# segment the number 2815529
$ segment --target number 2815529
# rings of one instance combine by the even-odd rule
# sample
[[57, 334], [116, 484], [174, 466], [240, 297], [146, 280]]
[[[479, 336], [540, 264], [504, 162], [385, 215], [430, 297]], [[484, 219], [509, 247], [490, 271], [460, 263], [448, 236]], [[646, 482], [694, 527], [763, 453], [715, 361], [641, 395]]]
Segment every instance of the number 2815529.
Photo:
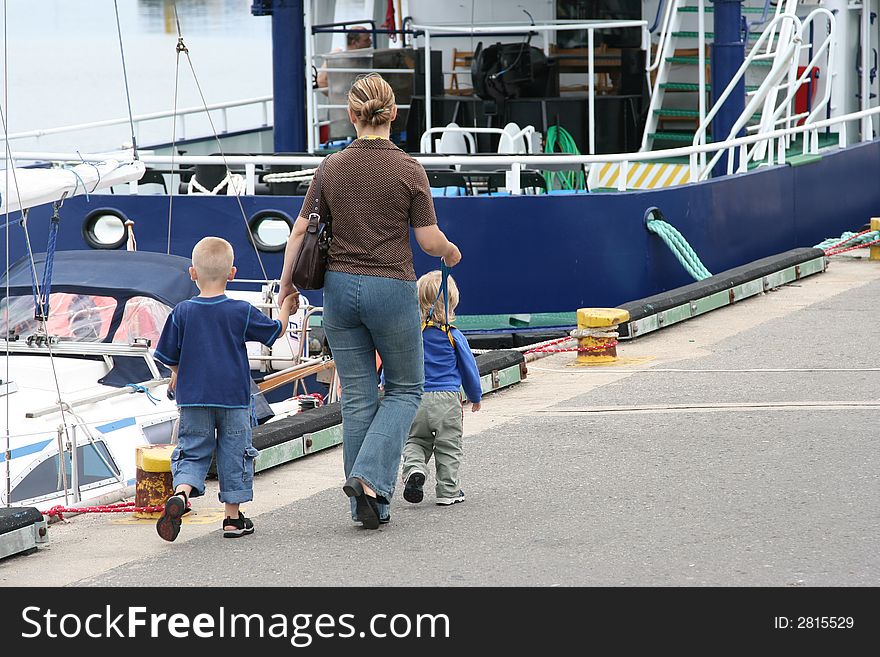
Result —
[[774, 617], [774, 629], [851, 629], [854, 625], [854, 619], [851, 617], [835, 616], [803, 616], [792, 618], [781, 616]]

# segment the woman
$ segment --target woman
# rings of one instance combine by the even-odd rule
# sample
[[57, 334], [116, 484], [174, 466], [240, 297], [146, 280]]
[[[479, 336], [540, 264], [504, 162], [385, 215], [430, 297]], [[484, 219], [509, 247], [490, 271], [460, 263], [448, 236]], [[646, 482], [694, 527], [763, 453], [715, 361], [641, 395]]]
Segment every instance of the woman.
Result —
[[[371, 74], [355, 81], [348, 95], [348, 112], [358, 136], [346, 149], [327, 158], [322, 174], [320, 214], [332, 217], [333, 238], [324, 288], [323, 324], [341, 382], [345, 484], [342, 489], [351, 499], [352, 516], [370, 530], [390, 521], [389, 506], [397, 478], [402, 450], [422, 395], [424, 378], [420, 315], [409, 235], [411, 225], [418, 245], [428, 255], [441, 257], [451, 267], [462, 259], [459, 250], [438, 228], [427, 176], [421, 165], [390, 142], [390, 128], [398, 113], [392, 89], [379, 74]], [[291, 281], [292, 266], [308, 223], [306, 215], [315, 202], [314, 183], [310, 187], [287, 244], [279, 303], [289, 294], [296, 292]], [[381, 357], [385, 381], [383, 399], [379, 398], [375, 351]]]

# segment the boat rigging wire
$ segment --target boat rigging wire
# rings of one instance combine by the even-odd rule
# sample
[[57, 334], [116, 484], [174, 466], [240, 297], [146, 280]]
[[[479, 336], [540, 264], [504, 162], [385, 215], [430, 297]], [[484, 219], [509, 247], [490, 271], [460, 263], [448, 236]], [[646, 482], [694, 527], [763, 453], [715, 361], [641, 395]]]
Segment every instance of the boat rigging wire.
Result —
[[[5, 344], [6, 349], [5, 374], [3, 382], [6, 386], [5, 402], [6, 406], [5, 425], [6, 434], [5, 449], [5, 498], [7, 507], [11, 506], [10, 496], [11, 492], [10, 464], [11, 458], [11, 442], [9, 422], [10, 412], [10, 399], [11, 389], [9, 385], [9, 376], [10, 352], [8, 340], [9, 318], [9, 271], [10, 265], [9, 236], [9, 211], [7, 202], [6, 211], [5, 234], [5, 271], [6, 291], [4, 309], [4, 324], [7, 334]], [[8, 107], [7, 27], [7, 1], [3, 0], [4, 73], [4, 99], [3, 106]], [[5, 190], [8, 196], [9, 184], [10, 162], [7, 158], [5, 169]], [[8, 143], [8, 136], [4, 119], [3, 123], [4, 135], [4, 141]]]
[[114, 6], [117, 28], [124, 82], [131, 134], [133, 157], [134, 160], [138, 160], [136, 136], [132, 110], [130, 93], [124, 51], [119, 13], [117, 0], [114, 0]]
[[[183, 44], [183, 38], [175, 0], [173, 4], [178, 33], [178, 62], [181, 48], [186, 57], [198, 92], [219, 151], [228, 175], [232, 174], [218, 134], [212, 118], [202, 89], [187, 47]], [[245, 229], [255, 253], [264, 280], [269, 281], [265, 267], [256, 244], [254, 235], [249, 226], [247, 216], [242, 203], [239, 187], [230, 180], [229, 187], [234, 194], [244, 223]], [[170, 215], [169, 217], [169, 254], [170, 252]], [[176, 96], [174, 111], [176, 116]]]
[[179, 81], [179, 73], [180, 53], [187, 50], [182, 37], [180, 25], [175, 3], [174, 10], [178, 36], [178, 41], [176, 47], [176, 59], [173, 104], [171, 153], [170, 172], [171, 188], [169, 196], [168, 224], [167, 239], [167, 248], [166, 253], [170, 255], [172, 227], [172, 212], [174, 193], [174, 160], [176, 152], [176, 133], [178, 101]]
[[[7, 26], [7, 1], [3, 2], [4, 22], [4, 102], [0, 109], [0, 124], [2, 124], [6, 154], [6, 234], [6, 291], [4, 315], [6, 319], [6, 334], [0, 337], [4, 341], [6, 348], [6, 384], [9, 384], [9, 366], [10, 360], [8, 314], [9, 302], [9, 180], [11, 174], [16, 196], [21, 207], [21, 195], [11, 149], [6, 113], [8, 109], [8, 49]], [[56, 392], [58, 404], [62, 419], [62, 428], [69, 444], [76, 450], [76, 444], [71, 442], [70, 434], [59, 382], [51, 341], [47, 339], [46, 344]], [[42, 298], [27, 221], [28, 213], [27, 208], [20, 208], [21, 221], [31, 272], [38, 298]], [[9, 394], [6, 394], [6, 434], [7, 438], [6, 453], [6, 505], [11, 506], [10, 496], [11, 492], [10, 464], [11, 454], [9, 432], [10, 411]], [[41, 305], [38, 311], [41, 318], [39, 332], [43, 335], [48, 335], [47, 326], [48, 308]], [[59, 451], [59, 468], [64, 469], [63, 452]]]

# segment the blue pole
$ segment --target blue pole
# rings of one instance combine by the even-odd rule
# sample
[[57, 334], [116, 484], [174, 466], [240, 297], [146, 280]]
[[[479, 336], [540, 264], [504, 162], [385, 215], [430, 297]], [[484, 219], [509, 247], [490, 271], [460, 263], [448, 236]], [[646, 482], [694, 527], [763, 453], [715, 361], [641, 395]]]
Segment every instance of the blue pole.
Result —
[[306, 148], [306, 102], [305, 79], [306, 74], [303, 0], [254, 0], [251, 10], [254, 15], [272, 15], [274, 148], [275, 152], [304, 152]]
[[[744, 60], [745, 45], [742, 39], [742, 0], [714, 0], [714, 28], [715, 38], [711, 50], [711, 84], [713, 100], [721, 94], [733, 78]], [[745, 80], [741, 79], [714, 118], [712, 124], [712, 136], [715, 141], [721, 141], [727, 138], [728, 134], [745, 108]], [[723, 155], [713, 170], [713, 176], [725, 175], [727, 170], [727, 156]], [[736, 136], [742, 136], [746, 132], [742, 130]]]

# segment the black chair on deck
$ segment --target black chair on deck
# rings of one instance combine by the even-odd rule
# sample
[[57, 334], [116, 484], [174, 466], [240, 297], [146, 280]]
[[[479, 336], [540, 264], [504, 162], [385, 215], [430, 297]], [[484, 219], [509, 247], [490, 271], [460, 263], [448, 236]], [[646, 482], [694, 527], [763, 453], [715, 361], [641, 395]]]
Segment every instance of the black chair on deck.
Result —
[[[427, 175], [430, 187], [438, 192], [431, 194], [439, 196], [464, 195], [471, 193], [469, 183], [465, 176], [458, 172], [446, 170], [426, 170]], [[465, 191], [454, 194], [447, 193], [449, 187]], [[438, 191], [442, 189], [442, 194]]]

